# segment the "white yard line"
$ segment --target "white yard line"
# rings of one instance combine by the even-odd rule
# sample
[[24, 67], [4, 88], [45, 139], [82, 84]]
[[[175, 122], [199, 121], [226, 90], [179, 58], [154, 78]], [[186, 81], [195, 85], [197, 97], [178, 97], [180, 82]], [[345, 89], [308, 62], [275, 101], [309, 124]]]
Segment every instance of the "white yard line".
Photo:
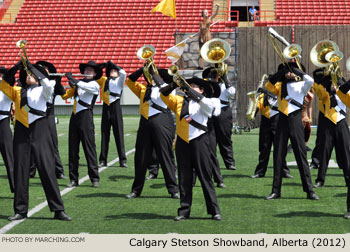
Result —
[[[4, 226], [0, 229], [0, 234], [4, 234], [19, 224], [25, 221], [27, 219], [22, 219], [24, 220], [13, 221], [8, 224]], [[27, 213], [28, 218], [40, 211], [47, 206], [48, 206], [47, 201], [46, 201], [39, 204], [30, 210], [29, 209], [28, 215]], [[119, 161], [119, 157], [107, 163], [107, 166], [99, 169], [99, 173], [103, 172], [106, 169], [114, 164]], [[61, 196], [62, 196], [68, 193], [76, 188], [77, 187], [74, 187], [70, 188], [66, 188], [61, 191]], [[85, 176], [79, 180], [79, 184], [81, 184], [90, 179], [88, 175]], [[135, 148], [134, 148], [126, 152], [126, 157], [134, 152], [135, 152]]]

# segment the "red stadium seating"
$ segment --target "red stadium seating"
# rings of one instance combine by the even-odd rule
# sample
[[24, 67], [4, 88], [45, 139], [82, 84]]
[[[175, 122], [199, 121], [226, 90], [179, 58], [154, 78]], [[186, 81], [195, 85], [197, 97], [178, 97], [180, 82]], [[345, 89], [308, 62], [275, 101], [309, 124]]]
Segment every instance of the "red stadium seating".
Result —
[[[68, 0], [26, 0], [16, 18], [16, 24], [0, 24], [0, 30], [1, 34], [0, 43], [1, 54], [0, 65], [10, 67], [19, 60], [18, 53], [19, 49], [15, 45], [20, 38], [28, 41], [26, 48], [30, 61], [45, 60], [53, 62], [57, 67], [59, 72], [71, 71], [75, 73], [79, 71], [77, 66], [84, 61], [93, 60], [97, 62], [114, 61], [123, 66], [128, 73], [143, 65], [136, 55], [137, 49], [146, 44], [153, 44], [157, 50], [154, 59], [158, 67], [168, 68], [172, 62], [167, 60], [164, 51], [175, 44], [174, 34], [175, 30], [175, 20], [160, 13], [151, 13], [151, 9], [157, 5], [160, 0]], [[176, 0], [177, 19], [176, 20], [178, 32], [183, 33], [196, 33], [199, 29], [199, 22], [201, 18], [201, 11], [205, 9], [212, 10], [213, 0]], [[221, 21], [213, 27], [213, 32], [228, 31], [227, 27], [237, 26], [237, 22], [227, 21]]]
[[350, 16], [347, 11], [350, 1], [346, 0], [331, 0], [333, 1], [325, 0], [275, 0], [275, 12], [276, 20], [267, 22], [255, 21], [255, 26], [260, 26], [269, 25], [267, 26], [280, 25], [350, 25]]

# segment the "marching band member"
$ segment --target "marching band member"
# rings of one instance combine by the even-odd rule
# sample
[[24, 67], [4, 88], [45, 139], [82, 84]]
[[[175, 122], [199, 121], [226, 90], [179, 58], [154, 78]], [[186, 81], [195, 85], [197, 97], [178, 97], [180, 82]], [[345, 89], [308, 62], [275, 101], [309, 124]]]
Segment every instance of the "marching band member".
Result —
[[[343, 171], [344, 176], [347, 188], [347, 211], [344, 216], [345, 219], [350, 219], [350, 168], [349, 164], [350, 156], [350, 152], [349, 135], [350, 137], [348, 126], [346, 120], [341, 120], [341, 122], [338, 121], [337, 124], [335, 125], [332, 124], [334, 131], [332, 131], [330, 137], [336, 140], [335, 147], [336, 152], [337, 162], [339, 166]], [[339, 89], [336, 94], [344, 104], [348, 107], [350, 107], [350, 92], [349, 94], [350, 86], [350, 81], [347, 81], [344, 85], [342, 79], [338, 80]], [[333, 114], [331, 118], [335, 118], [332, 108], [328, 111]], [[330, 145], [328, 142], [325, 147], [326, 151]], [[341, 104], [337, 98], [338, 107]], [[338, 120], [338, 114], [336, 119]], [[342, 123], [342, 126], [338, 125]], [[343, 113], [340, 111], [341, 115]], [[339, 133], [339, 137], [337, 136]], [[321, 171], [321, 165], [320, 168]]]
[[[54, 86], [54, 92], [50, 99], [47, 103], [47, 107], [46, 116], [48, 117], [49, 129], [50, 133], [53, 143], [54, 151], [55, 167], [56, 177], [59, 179], [65, 179], [64, 170], [60, 156], [59, 152], [58, 143], [56, 124], [55, 120], [54, 105], [55, 99], [57, 95], [61, 95], [65, 94], [65, 90], [61, 83], [61, 77], [53, 76], [54, 77], [49, 77], [50, 81]], [[45, 61], [37, 61], [35, 65], [39, 65], [45, 69], [49, 73], [58, 73], [55, 67], [52, 63]], [[35, 163], [31, 165], [30, 173], [30, 177], [34, 177], [36, 172], [36, 167]], [[33, 157], [31, 161], [34, 161]]]
[[54, 90], [54, 85], [49, 81], [47, 72], [43, 68], [38, 65], [33, 65], [26, 60], [27, 70], [20, 70], [20, 79], [22, 87], [14, 86], [16, 73], [22, 66], [21, 62], [17, 63], [4, 77], [0, 85], [0, 89], [15, 103], [16, 109], [15, 115], [16, 119], [14, 134], [13, 148], [14, 152], [14, 182], [15, 186], [14, 205], [14, 209], [15, 215], [8, 218], [10, 221], [19, 220], [27, 218], [29, 191], [28, 193], [29, 180], [30, 158], [32, 152], [37, 165], [39, 174], [45, 193], [50, 210], [55, 212], [54, 219], [70, 221], [71, 219], [65, 212], [57, 181], [55, 174], [55, 166], [53, 157], [54, 151], [46, 115], [47, 103], [50, 99]]
[[[208, 118], [207, 124], [209, 145], [210, 156], [212, 167], [213, 180], [217, 185], [217, 187], [221, 188], [225, 188], [226, 186], [223, 181], [223, 177], [220, 170], [220, 166], [219, 161], [217, 157], [216, 150], [217, 141], [216, 139], [214, 126], [213, 117], [212, 118]], [[193, 184], [195, 185], [195, 179]], [[196, 176], [196, 174], [193, 175]]]
[[74, 96], [74, 103], [69, 125], [69, 172], [70, 182], [69, 187], [79, 186], [79, 175], [78, 171], [79, 163], [79, 146], [81, 141], [87, 162], [88, 170], [88, 174], [93, 187], [100, 187], [99, 179], [97, 159], [95, 140], [95, 134], [93, 118], [93, 107], [98, 96], [100, 87], [96, 80], [100, 79], [102, 76], [102, 70], [94, 61], [90, 61], [86, 64], [83, 63], [79, 65], [80, 72], [85, 75], [84, 79], [80, 80], [75, 79], [72, 77], [72, 73], [65, 73], [71, 87], [62, 97], [65, 100]]
[[[14, 171], [13, 146], [12, 132], [10, 128], [10, 117], [11, 113], [12, 101], [0, 90], [0, 148], [1, 154], [3, 158], [7, 173], [11, 193], [15, 192], [14, 191], [14, 174], [13, 176]], [[4, 67], [0, 67], [0, 83], [2, 80], [4, 75], [9, 71]]]
[[[162, 100], [161, 101], [157, 82], [154, 86], [151, 84], [152, 80], [146, 77], [147, 86], [137, 81], [139, 77], [143, 74], [144, 68], [143, 67], [128, 76], [126, 83], [131, 90], [140, 100], [140, 111], [141, 117], [136, 140], [134, 163], [135, 165], [135, 176], [131, 191], [132, 192], [125, 197], [129, 199], [139, 197], [143, 189], [147, 169], [153, 160], [152, 157], [152, 151], [155, 149], [157, 157], [163, 171], [167, 189], [172, 198], [179, 199], [178, 190], [178, 186], [176, 181], [175, 170], [176, 172], [172, 149], [172, 143], [174, 136], [173, 127], [173, 120], [170, 112]], [[159, 72], [164, 71], [159, 68]], [[149, 69], [153, 69], [151, 66]]]
[[206, 203], [208, 214], [212, 215], [212, 220], [221, 220], [220, 210], [218, 205], [214, 186], [212, 180], [212, 170], [210, 158], [210, 152], [206, 146], [209, 146], [207, 123], [208, 118], [214, 115], [219, 116], [221, 109], [219, 99], [211, 97], [218, 97], [220, 93], [220, 89], [216, 82], [211, 82], [198, 78], [186, 79], [190, 86], [185, 85], [181, 86], [187, 95], [183, 96], [170, 94], [172, 90], [176, 88], [176, 84], [162, 85], [162, 80], [158, 80], [162, 86], [160, 90], [162, 99], [167, 105], [176, 115], [176, 127], [177, 139], [175, 148], [178, 167], [178, 171], [180, 190], [180, 207], [178, 210], [178, 216], [173, 220], [180, 221], [190, 217], [192, 201], [193, 168], [201, 183]]
[[[265, 177], [269, 160], [272, 145], [276, 136], [277, 126], [279, 116], [278, 105], [278, 100], [272, 99], [268, 96], [264, 94], [260, 94], [258, 101], [257, 108], [256, 112], [261, 111], [261, 119], [259, 131], [259, 162], [255, 170], [254, 175], [250, 178], [258, 178]], [[290, 171], [287, 165], [286, 158], [282, 162], [282, 176], [285, 178], [294, 178], [290, 175]], [[275, 145], [274, 149], [278, 147]]]
[[[318, 99], [318, 110], [319, 108], [318, 122], [316, 134], [315, 146], [312, 152], [311, 161], [310, 166], [309, 164], [310, 169], [318, 169], [320, 164], [321, 158], [322, 158], [323, 146], [321, 146], [321, 142], [323, 142], [322, 137], [323, 139], [324, 134], [323, 127], [324, 129], [325, 121], [324, 110], [325, 110], [324, 106], [325, 106], [321, 99]], [[318, 70], [314, 73], [314, 77], [315, 79], [315, 74]]]
[[202, 73], [203, 78], [208, 78], [209, 80], [213, 80], [217, 81], [221, 90], [220, 97], [219, 97], [221, 104], [221, 112], [219, 116], [212, 116], [213, 124], [217, 143], [219, 147], [220, 152], [226, 167], [226, 169], [232, 170], [236, 170], [233, 150], [231, 137], [232, 135], [232, 125], [233, 127], [232, 118], [232, 111], [230, 107], [229, 100], [235, 97], [236, 90], [233, 85], [233, 84], [228, 78], [227, 74], [225, 73], [219, 78], [216, 68], [208, 68]]
[[306, 151], [311, 151], [311, 150], [307, 145], [311, 135], [311, 130], [312, 110], [312, 106], [311, 106], [314, 94], [313, 96], [312, 88], [304, 98], [302, 112], [302, 120], [304, 128], [304, 132], [305, 140]]
[[[272, 193], [265, 198], [268, 200], [276, 199], [281, 197], [281, 196], [283, 161], [286, 157], [287, 151], [288, 140], [290, 137], [295, 159], [296, 159], [302, 182], [303, 187], [303, 191], [307, 193], [307, 199], [318, 200], [318, 196], [313, 192], [311, 177], [307, 160], [304, 135], [304, 130], [301, 117], [302, 115], [301, 111], [304, 98], [312, 86], [313, 82], [313, 79], [303, 71], [300, 70], [295, 63], [290, 62], [287, 64], [283, 64], [279, 65], [277, 73], [269, 77], [269, 80], [266, 85], [267, 90], [278, 96], [278, 109], [280, 112], [274, 144], [275, 148], [273, 153], [274, 159], [274, 175]], [[298, 75], [302, 80], [297, 82], [295, 79]]]
[[347, 94], [350, 84], [344, 84], [344, 80], [340, 79], [338, 80], [339, 90], [337, 90], [332, 84], [331, 76], [323, 74], [325, 69], [321, 68], [314, 71], [315, 84], [312, 86], [321, 101], [322, 100], [324, 104], [324, 117], [325, 115], [324, 125], [322, 129], [322, 134], [323, 136], [320, 140], [320, 146], [322, 146], [321, 158], [317, 176], [314, 187], [318, 188], [324, 186], [326, 173], [333, 148], [335, 147], [337, 161], [338, 165], [343, 171], [346, 183], [349, 184], [350, 154], [350, 142], [349, 144], [350, 135], [347, 123], [345, 119], [346, 117], [346, 106], [350, 106], [350, 101], [349, 94]]
[[127, 167], [125, 150], [124, 143], [124, 136], [123, 121], [122, 112], [120, 104], [120, 99], [123, 91], [124, 85], [126, 78], [126, 72], [122, 68], [110, 61], [108, 61], [106, 67], [106, 77], [103, 77], [97, 81], [100, 85], [102, 90], [101, 97], [103, 101], [102, 119], [101, 126], [101, 150], [99, 158], [100, 167], [107, 165], [107, 161], [110, 137], [110, 130], [112, 125], [114, 137], [117, 148], [119, 158], [119, 162], [121, 167]]

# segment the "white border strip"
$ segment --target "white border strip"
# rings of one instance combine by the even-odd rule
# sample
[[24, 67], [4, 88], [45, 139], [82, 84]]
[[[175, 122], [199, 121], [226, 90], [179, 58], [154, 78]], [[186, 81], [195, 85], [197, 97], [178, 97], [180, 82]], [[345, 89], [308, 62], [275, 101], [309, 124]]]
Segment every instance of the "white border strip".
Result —
[[[21, 219], [23, 220], [13, 221], [11, 222], [0, 229], [0, 234], [4, 234], [19, 224], [25, 221], [27, 219]], [[28, 215], [27, 213], [28, 218], [40, 211], [47, 206], [48, 206], [47, 201], [44, 201], [36, 206], [30, 210], [29, 209]], [[104, 167], [99, 169], [99, 173], [103, 172], [106, 169], [114, 164], [119, 161], [119, 157], [111, 161]], [[66, 188], [61, 191], [61, 196], [65, 195], [77, 187], [72, 187], [70, 188]], [[85, 176], [79, 180], [79, 184], [81, 184], [90, 179], [88, 175]], [[134, 152], [135, 152], [135, 148], [134, 148], [126, 152], [126, 157]]]

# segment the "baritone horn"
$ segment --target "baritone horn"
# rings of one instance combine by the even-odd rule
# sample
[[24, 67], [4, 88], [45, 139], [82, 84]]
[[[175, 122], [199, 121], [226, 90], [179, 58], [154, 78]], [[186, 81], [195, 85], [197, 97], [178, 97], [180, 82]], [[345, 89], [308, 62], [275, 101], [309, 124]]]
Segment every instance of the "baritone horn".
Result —
[[331, 75], [332, 85], [336, 88], [338, 88], [338, 84], [337, 79], [342, 78], [342, 74], [340, 70], [339, 63], [343, 57], [343, 53], [339, 49], [336, 43], [330, 40], [322, 40], [315, 45], [312, 49], [310, 53], [310, 59], [312, 63], [318, 67], [322, 67], [325, 68], [324, 75]]
[[154, 73], [158, 74], [158, 71], [156, 66], [155, 65], [152, 57], [155, 55], [156, 51], [155, 47], [151, 45], [145, 45], [138, 49], [137, 53], [137, 57], [141, 60], [147, 61], [144, 63], [143, 70], [144, 76], [151, 85], [155, 85], [155, 83], [150, 73], [149, 72], [149, 68], [152, 67], [154, 72]]
[[[31, 75], [31, 73], [28, 68], [27, 64], [28, 58], [25, 47], [27, 45], [27, 41], [25, 40], [20, 40], [16, 42], [16, 45], [19, 49], [20, 47], [19, 55], [21, 59], [25, 72], [26, 70], [27, 75]], [[23, 51], [23, 55], [21, 54], [21, 50]]]
[[262, 77], [262, 78], [259, 83], [257, 90], [255, 91], [248, 92], [247, 94], [249, 101], [246, 117], [248, 120], [253, 121], [255, 118], [256, 110], [259, 97], [259, 95], [258, 90], [263, 87], [264, 82], [268, 79], [268, 75], [266, 74], [265, 73]]
[[218, 64], [217, 71], [219, 79], [223, 75], [228, 73], [228, 69], [227, 64], [224, 63], [225, 60], [229, 58], [231, 51], [231, 47], [228, 42], [224, 40], [219, 38], [215, 38], [208, 41], [203, 45], [200, 52], [202, 57], [205, 61], [209, 63]]

